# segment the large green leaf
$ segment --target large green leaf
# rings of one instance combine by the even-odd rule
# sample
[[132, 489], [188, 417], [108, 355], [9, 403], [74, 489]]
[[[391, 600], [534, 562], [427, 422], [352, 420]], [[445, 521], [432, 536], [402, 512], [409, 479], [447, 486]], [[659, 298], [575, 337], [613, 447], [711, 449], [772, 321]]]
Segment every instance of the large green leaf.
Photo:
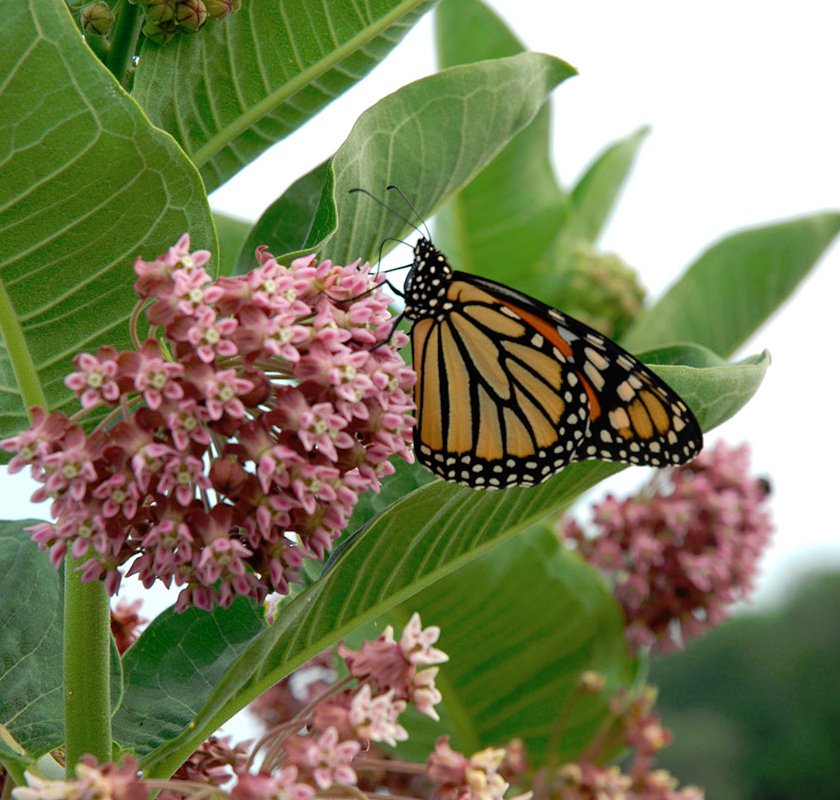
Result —
[[643, 349], [665, 341], [694, 341], [725, 357], [732, 354], [778, 307], [805, 277], [840, 231], [840, 213], [823, 213], [740, 232], [723, 239], [704, 253], [651, 309], [640, 318], [622, 340], [624, 347]]
[[0, 712], [2, 724], [30, 758], [39, 756], [62, 742], [64, 712], [62, 654], [61, 593], [59, 575], [46, 556], [40, 552], [23, 527], [36, 524], [37, 519], [17, 522], [0, 522], [0, 611], [2, 618], [0, 625]]
[[24, 0], [3, 4], [3, 23], [0, 38], [0, 270], [0, 438], [27, 425], [25, 406], [38, 403], [54, 408], [68, 406], [72, 396], [62, 383], [75, 353], [107, 342], [118, 347], [129, 344], [127, 320], [134, 304], [132, 261], [137, 256], [156, 257], [188, 230], [196, 246], [215, 248], [212, 222], [199, 175], [171, 138], [154, 127], [85, 45], [62, 0]]
[[[47, 555], [40, 551], [25, 528], [40, 521], [30, 519], [17, 521], [0, 521], [0, 655], [0, 723], [20, 748], [0, 748], [0, 758], [18, 760], [25, 766], [64, 741], [63, 624], [63, 575], [53, 567]], [[122, 672], [116, 646], [111, 642], [111, 705], [116, 709], [122, 698]]]
[[199, 167], [209, 191], [223, 183], [272, 144], [284, 138], [375, 67], [432, 4], [429, 0], [371, 0], [365, 3], [334, 3], [305, 0], [250, 0], [236, 14], [194, 36], [184, 36], [160, 46], [145, 42], [134, 82], [134, 94], [155, 124], [172, 134]]
[[[301, 229], [294, 236], [284, 233], [285, 241], [306, 241], [301, 250], [317, 250], [343, 264], [360, 257], [370, 259], [378, 254], [381, 243], [388, 238], [403, 235], [410, 226], [369, 198], [359, 194], [349, 194], [350, 188], [361, 187], [382, 197], [387, 184], [395, 183], [409, 195], [421, 217], [428, 217], [442, 201], [467, 182], [500, 151], [505, 144], [534, 118], [551, 90], [574, 72], [566, 63], [547, 55], [524, 53], [517, 56], [452, 68], [405, 86], [363, 113], [344, 143], [335, 154], [324, 177], [320, 203], [314, 217], [301, 219]], [[285, 196], [258, 222], [258, 230], [271, 231], [288, 200]], [[396, 195], [387, 198], [401, 214], [415, 217]], [[279, 254], [272, 240], [263, 242]]]
[[[627, 650], [623, 617], [611, 593], [598, 572], [561, 545], [552, 530], [539, 525], [522, 536], [516, 536], [421, 592], [389, 615], [401, 627], [412, 612], [419, 611], [424, 624], [440, 625], [442, 632], [439, 645], [450, 657], [436, 680], [442, 692], [442, 725], [434, 725], [419, 717], [410, 727], [411, 737], [398, 754], [423, 759], [434, 746], [434, 736], [451, 731], [454, 746], [468, 754], [484, 747], [505, 745], [513, 737], [525, 741], [529, 762], [535, 767], [545, 758], [547, 744], [559, 723], [562, 733], [552, 752], [560, 761], [574, 760], [609, 712], [605, 698], [633, 679], [633, 666]], [[594, 670], [605, 678], [604, 695], [586, 695], [578, 690], [578, 677], [586, 670]]]
[[[550, 156], [550, 107], [546, 103], [527, 128], [514, 138], [467, 186], [448, 202], [436, 215], [435, 241], [457, 268], [516, 285], [524, 291], [537, 292], [551, 266], [542, 258], [563, 223], [567, 200], [556, 180]], [[479, 0], [444, 0], [435, 12], [438, 59], [442, 67], [510, 56], [522, 51], [523, 47], [498, 16]]]
[[258, 245], [268, 244], [271, 251], [277, 255], [286, 254], [303, 250], [311, 234], [311, 229], [323, 194], [332, 179], [328, 160], [294, 182], [263, 214], [260, 219], [253, 227], [239, 254], [238, 271], [243, 274], [254, 267], [254, 251]]
[[183, 720], [195, 716], [200, 709], [203, 700], [224, 672], [252, 639], [265, 628], [261, 615], [253, 603], [240, 599], [228, 609], [217, 608], [211, 613], [191, 608], [179, 615], [170, 608], [156, 618], [123, 657], [123, 670], [126, 690], [122, 702], [113, 721], [113, 737], [122, 747], [143, 751], [180, 732], [183, 726]]
[[218, 236], [218, 259], [217, 268], [220, 275], [229, 276], [235, 272], [239, 255], [248, 236], [253, 227], [252, 223], [214, 210], [213, 216]]
[[591, 163], [572, 190], [569, 220], [561, 238], [568, 245], [580, 241], [591, 244], [597, 240], [610, 216], [635, 162], [638, 151], [649, 130], [645, 126], [629, 136], [610, 145]]
[[[144, 765], [152, 776], [167, 774], [176, 768], [203, 738], [268, 687], [322, 649], [375, 616], [404, 601], [549, 514], [558, 512], [586, 489], [622, 467], [592, 461], [573, 465], [539, 487], [485, 493], [438, 481], [420, 487], [371, 519], [362, 535], [355, 536], [320, 580], [286, 604], [277, 622], [245, 648], [214, 686], [181, 685], [170, 676], [159, 676], [171, 700], [168, 732], [183, 731], [168, 740], [137, 726], [126, 725], [121, 728], [122, 742], [145, 752]], [[766, 358], [725, 366], [713, 355], [699, 349], [685, 351], [695, 361], [715, 365], [700, 367], [654, 367], [684, 397], [707, 427], [718, 424], [735, 412], [759, 385], [766, 366]]]

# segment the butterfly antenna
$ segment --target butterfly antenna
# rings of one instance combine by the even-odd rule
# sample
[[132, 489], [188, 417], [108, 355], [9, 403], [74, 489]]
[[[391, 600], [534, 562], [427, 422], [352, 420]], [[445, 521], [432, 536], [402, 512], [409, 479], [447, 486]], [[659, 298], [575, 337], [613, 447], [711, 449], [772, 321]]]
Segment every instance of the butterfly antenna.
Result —
[[[376, 270], [375, 275], [379, 276], [381, 269], [382, 252], [385, 244], [389, 242], [394, 242], [404, 244], [405, 246], [412, 247], [407, 242], [395, 237], [387, 237], [381, 241], [379, 250]], [[398, 267], [397, 269], [402, 269], [406, 267]], [[386, 272], [394, 271], [393, 269], [391, 270], [386, 270]]]
[[348, 193], [361, 193], [367, 196], [383, 208], [397, 217], [415, 230], [422, 236], [428, 236], [428, 228], [426, 234], [405, 216], [391, 207], [364, 188], [359, 187], [355, 187], [348, 190]]
[[414, 214], [418, 220], [422, 225], [426, 232], [426, 238], [431, 242], [432, 239], [431, 234], [425, 221], [407, 196], [400, 187], [395, 184], [390, 184], [386, 187], [386, 191], [395, 190], [400, 196], [408, 207]]

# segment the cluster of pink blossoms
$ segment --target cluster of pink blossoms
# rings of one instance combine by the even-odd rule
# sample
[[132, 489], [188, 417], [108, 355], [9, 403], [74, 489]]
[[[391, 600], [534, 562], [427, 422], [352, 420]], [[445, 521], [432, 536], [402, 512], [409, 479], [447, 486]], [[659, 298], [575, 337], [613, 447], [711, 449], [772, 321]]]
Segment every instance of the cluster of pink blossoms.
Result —
[[[398, 718], [409, 704], [434, 720], [441, 697], [434, 684], [439, 664], [449, 659], [436, 645], [440, 633], [438, 627], [423, 627], [418, 613], [413, 615], [397, 641], [390, 627], [356, 651], [340, 646], [344, 669], [336, 669], [333, 651], [325, 651], [272, 689], [252, 708], [270, 727], [249, 753], [250, 742], [232, 746], [227, 738], [209, 737], [169, 780], [144, 780], [133, 757], [122, 763], [99, 765], [88, 756], [76, 767], [76, 780], [48, 781], [27, 773], [27, 785], [12, 789], [14, 800], [148, 800], [154, 792], [162, 800], [216, 797], [220, 800], [313, 800], [318, 796], [458, 800], [702, 800], [704, 794], [696, 787], [681, 787], [667, 771], [652, 768], [655, 756], [671, 739], [652, 710], [656, 692], [648, 688], [641, 692], [621, 690], [609, 700], [610, 713], [574, 762], [529, 768], [524, 743], [515, 739], [502, 748], [487, 748], [468, 756], [450, 747], [448, 735], [439, 737], [425, 764], [395, 758], [380, 745], [392, 746], [408, 737]], [[565, 707], [567, 714], [582, 696], [603, 693], [605, 682], [600, 674], [588, 671], [579, 677], [577, 695]], [[609, 763], [616, 752], [634, 751], [623, 769]], [[507, 798], [512, 785], [529, 791]], [[560, 736], [568, 717], [557, 719]]]
[[[28, 774], [27, 785], [14, 790], [15, 800], [76, 800], [87, 797], [117, 800], [148, 800], [153, 791], [166, 800], [174, 800], [179, 796], [227, 796], [232, 800], [311, 800], [317, 795], [331, 794], [336, 796], [357, 794], [357, 769], [379, 769], [379, 765], [371, 763], [371, 743], [394, 745], [408, 737], [398, 718], [408, 705], [437, 720], [436, 704], [442, 699], [433, 682], [440, 664], [448, 660], [448, 656], [435, 646], [440, 632], [436, 626], [423, 627], [419, 614], [414, 613], [397, 641], [390, 626], [374, 641], [364, 643], [360, 651], [340, 647], [348, 676], [332, 683], [297, 712], [271, 728], [247, 758], [243, 744], [232, 749], [226, 740], [210, 737], [169, 781], [143, 780], [137, 773], [137, 761], [128, 758], [119, 769], [113, 764], [99, 766], [87, 756], [77, 767], [77, 781], [48, 782]], [[258, 773], [250, 771], [259, 751], [263, 755]], [[229, 792], [220, 787], [232, 779], [233, 785]], [[425, 772], [425, 765], [417, 764], [417, 772]]]
[[772, 528], [766, 502], [768, 492], [766, 483], [749, 475], [749, 449], [744, 445], [733, 449], [720, 442], [684, 466], [658, 472], [637, 496], [622, 500], [609, 496], [593, 508], [593, 536], [572, 519], [564, 524], [563, 535], [576, 543], [581, 554], [610, 576], [626, 617], [628, 639], [637, 647], [652, 645], [658, 651], [668, 650], [717, 625], [727, 616], [730, 604], [746, 598], [752, 590], [758, 560], [769, 540]]
[[12, 473], [28, 465], [40, 484], [33, 501], [51, 500], [54, 522], [36, 525], [33, 538], [59, 563], [67, 552], [82, 562], [83, 580], [104, 579], [111, 594], [116, 593], [124, 565], [148, 587], [156, 581], [183, 586], [176, 608], [227, 606], [238, 594], [262, 600], [269, 591], [287, 592], [305, 558], [322, 558], [345, 526], [361, 492], [379, 489], [380, 479], [394, 471], [388, 460], [394, 453], [410, 461], [413, 372], [396, 352], [407, 339], [393, 328], [386, 298], [364, 265], [337, 266], [309, 255], [285, 267], [263, 248], [257, 250], [259, 266], [246, 275], [213, 280], [204, 268], [211, 255], [206, 251], [190, 252], [187, 235], [154, 262], [136, 260], [136, 288], [157, 337], [140, 343], [133, 328], [136, 350], [118, 352], [109, 346], [77, 356], [66, 384], [78, 394], [84, 413], [103, 407], [112, 410], [90, 435], [62, 413], [32, 409], [33, 427], [0, 444], [15, 454], [9, 466]]
[[[679, 787], [678, 781], [667, 771], [653, 766], [656, 754], [671, 742], [671, 732], [663, 728], [653, 709], [657, 690], [646, 686], [641, 692], [621, 690], [609, 700], [610, 715], [576, 760], [551, 770], [544, 766], [534, 777], [534, 800], [703, 800], [704, 792], [695, 786]], [[604, 678], [595, 672], [585, 672], [580, 677], [578, 685], [582, 693], [600, 693], [604, 687]], [[622, 767], [609, 763], [616, 752], [626, 753], [632, 751]]]

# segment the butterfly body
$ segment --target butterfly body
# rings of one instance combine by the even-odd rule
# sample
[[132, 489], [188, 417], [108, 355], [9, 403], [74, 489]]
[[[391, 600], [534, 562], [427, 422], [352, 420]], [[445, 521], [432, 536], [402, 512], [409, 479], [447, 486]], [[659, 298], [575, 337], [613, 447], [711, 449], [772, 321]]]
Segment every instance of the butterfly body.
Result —
[[702, 448], [702, 434], [696, 419], [679, 396], [632, 355], [590, 327], [537, 300], [495, 281], [453, 270], [444, 255], [424, 236], [414, 246], [414, 261], [405, 283], [405, 316], [413, 322], [411, 334], [416, 382], [417, 423], [414, 434], [417, 460], [445, 479], [478, 488], [492, 489], [540, 483], [572, 462], [593, 459], [662, 466], [685, 463]]

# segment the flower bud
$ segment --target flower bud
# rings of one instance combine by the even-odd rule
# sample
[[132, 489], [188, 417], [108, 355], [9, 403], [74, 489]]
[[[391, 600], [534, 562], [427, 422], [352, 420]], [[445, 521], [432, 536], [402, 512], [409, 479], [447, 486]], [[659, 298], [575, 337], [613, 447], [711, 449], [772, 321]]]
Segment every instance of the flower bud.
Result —
[[142, 30], [143, 34], [147, 36], [152, 41], [158, 44], [162, 44], [168, 41], [174, 36], [177, 31], [176, 23], [173, 20], [156, 23], [147, 18]]
[[643, 309], [645, 293], [635, 271], [614, 254], [602, 253], [583, 245], [575, 249], [568, 257], [559, 276], [559, 284], [556, 288], [557, 293], [563, 297], [563, 308], [569, 315], [582, 321], [611, 338], [619, 338], [637, 318]]
[[209, 19], [214, 21], [219, 20], [228, 15], [237, 11], [241, 8], [241, 0], [204, 0]]
[[106, 36], [110, 31], [115, 18], [107, 2], [100, 0], [84, 7], [81, 12], [81, 25], [86, 36], [95, 35]]
[[177, 4], [176, 0], [150, 0], [144, 5], [145, 17], [147, 21], [157, 25], [164, 23], [173, 21], [175, 17], [176, 6]]
[[204, 25], [208, 17], [207, 9], [203, 0], [180, 0], [177, 5], [176, 10], [176, 19], [181, 30], [187, 33], [194, 33], [200, 30]]

